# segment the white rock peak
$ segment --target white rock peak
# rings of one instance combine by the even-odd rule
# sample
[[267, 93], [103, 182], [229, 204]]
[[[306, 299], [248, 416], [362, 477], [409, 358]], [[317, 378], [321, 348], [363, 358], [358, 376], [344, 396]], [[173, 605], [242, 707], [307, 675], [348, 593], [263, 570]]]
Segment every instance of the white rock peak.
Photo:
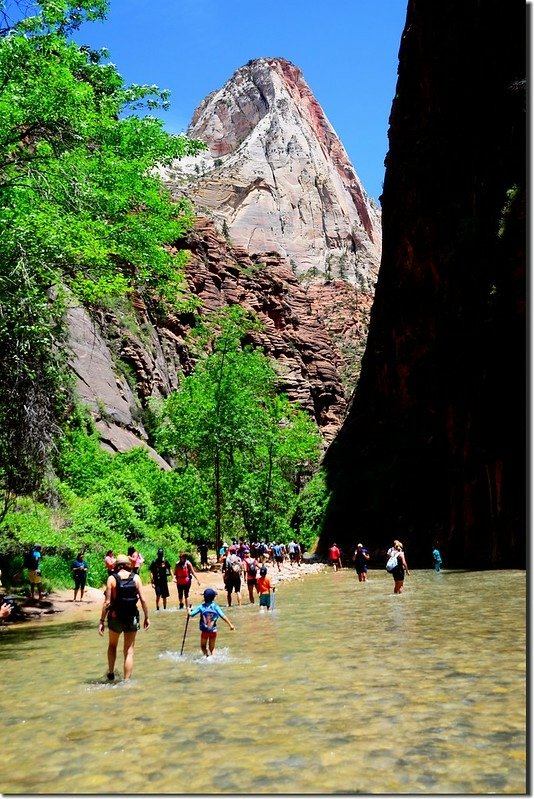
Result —
[[259, 58], [238, 69], [222, 88], [208, 95], [195, 112], [187, 135], [206, 141], [210, 151], [178, 161], [169, 169], [161, 171], [175, 194], [189, 196], [200, 210], [214, 216], [222, 232], [236, 245], [244, 248], [252, 255], [275, 251], [286, 257], [297, 275], [306, 281], [340, 278], [367, 292], [372, 292], [377, 277], [381, 248], [380, 212], [374, 201], [367, 196], [342, 144], [298, 68], [283, 58]]

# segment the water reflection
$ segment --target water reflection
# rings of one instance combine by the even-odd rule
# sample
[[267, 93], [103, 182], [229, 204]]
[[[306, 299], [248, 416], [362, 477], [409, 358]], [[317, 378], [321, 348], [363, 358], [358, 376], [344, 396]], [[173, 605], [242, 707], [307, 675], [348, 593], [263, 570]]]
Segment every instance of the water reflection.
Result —
[[521, 572], [429, 572], [412, 572], [403, 595], [393, 596], [391, 576], [371, 570], [369, 583], [358, 583], [354, 572], [318, 575], [280, 587], [275, 612], [261, 615], [255, 605], [228, 611], [238, 630], [234, 634], [223, 625], [213, 660], [200, 655], [198, 626], [190, 622], [184, 650], [180, 657], [185, 617], [177, 611], [153, 613], [151, 630], [138, 633], [133, 680], [106, 683], [106, 641], [97, 636], [98, 609], [93, 619], [67, 624], [54, 617], [21, 629], [5, 629], [0, 636], [3, 680], [4, 761], [0, 764], [1, 790], [7, 793], [223, 793], [525, 793], [525, 575]]

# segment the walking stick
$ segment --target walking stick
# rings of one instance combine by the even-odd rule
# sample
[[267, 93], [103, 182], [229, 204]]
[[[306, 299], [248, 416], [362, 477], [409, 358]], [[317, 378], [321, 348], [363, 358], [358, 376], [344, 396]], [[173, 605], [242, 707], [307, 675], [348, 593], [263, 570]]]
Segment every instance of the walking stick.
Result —
[[182, 643], [180, 654], [180, 656], [182, 656], [184, 648], [187, 631], [190, 615], [189, 617], [189, 613], [187, 613], [187, 615], [184, 633]]
[[272, 598], [271, 608], [271, 612], [274, 611], [275, 605], [275, 589], [273, 589]]

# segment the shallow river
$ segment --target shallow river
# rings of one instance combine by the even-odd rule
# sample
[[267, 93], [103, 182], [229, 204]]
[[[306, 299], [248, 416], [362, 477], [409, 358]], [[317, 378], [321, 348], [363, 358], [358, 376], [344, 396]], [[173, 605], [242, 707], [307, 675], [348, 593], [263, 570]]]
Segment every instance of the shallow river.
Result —
[[526, 793], [526, 576], [522, 571], [454, 572], [413, 571], [401, 596], [392, 595], [393, 580], [384, 572], [371, 570], [368, 584], [359, 584], [353, 571], [313, 575], [279, 587], [274, 613], [260, 613], [256, 604], [228, 611], [238, 630], [233, 632], [221, 621], [215, 657], [207, 659], [200, 655], [197, 618], [189, 622], [183, 657], [179, 655], [185, 627], [184, 611], [176, 611], [174, 595], [170, 610], [151, 613], [152, 628], [137, 635], [133, 680], [106, 682], [106, 641], [97, 634], [99, 607], [90, 619], [65, 623], [60, 616], [28, 625], [0, 629], [1, 705], [3, 726], [0, 789], [3, 793], [144, 794], [439, 793]]

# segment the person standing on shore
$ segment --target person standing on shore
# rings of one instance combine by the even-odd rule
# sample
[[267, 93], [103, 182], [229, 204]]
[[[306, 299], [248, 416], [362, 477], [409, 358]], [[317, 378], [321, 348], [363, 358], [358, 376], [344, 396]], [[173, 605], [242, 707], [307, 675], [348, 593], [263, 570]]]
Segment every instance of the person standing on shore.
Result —
[[190, 617], [200, 614], [200, 644], [203, 654], [207, 657], [214, 654], [217, 633], [217, 622], [220, 617], [234, 632], [235, 627], [224, 614], [221, 608], [214, 600], [217, 595], [217, 591], [212, 588], [206, 588], [203, 593], [204, 601], [193, 609], [188, 608], [188, 612]]
[[432, 553], [433, 561], [434, 565], [434, 569], [436, 572], [440, 572], [441, 568], [442, 561], [441, 554], [439, 550], [436, 545]]
[[28, 577], [30, 585], [31, 598], [34, 599], [36, 587], [38, 591], [38, 599], [43, 600], [41, 567], [42, 549], [40, 544], [35, 544], [31, 551], [28, 554], [25, 560], [25, 565], [28, 571]]
[[104, 558], [107, 571], [108, 575], [114, 572], [116, 560], [113, 554], [113, 550], [108, 550]]
[[367, 562], [370, 557], [368, 551], [364, 548], [362, 543], [358, 543], [353, 558], [359, 581], [362, 582], [367, 581], [367, 570], [368, 572]]
[[167, 599], [169, 595], [168, 578], [171, 577], [171, 570], [170, 563], [164, 558], [164, 549], [160, 548], [157, 551], [157, 556], [150, 564], [149, 569], [151, 576], [151, 583], [154, 588], [156, 596], [156, 610], [159, 611], [160, 598], [163, 603], [163, 609], [165, 610], [167, 606]]
[[106, 585], [105, 597], [99, 624], [99, 635], [103, 636], [105, 621], [107, 615], [109, 640], [107, 653], [108, 665], [107, 679], [111, 681], [115, 679], [114, 670], [120, 633], [124, 634], [124, 680], [130, 679], [133, 671], [134, 651], [135, 640], [137, 632], [140, 628], [139, 611], [137, 603], [141, 603], [144, 615], [143, 627], [147, 630], [150, 625], [148, 614], [148, 609], [140, 577], [132, 572], [130, 556], [118, 554], [116, 561], [116, 572], [109, 575]]
[[83, 552], [80, 552], [72, 563], [71, 568], [74, 580], [74, 601], [77, 600], [78, 591], [80, 591], [80, 601], [83, 600], [87, 577], [88, 566], [83, 557]]

